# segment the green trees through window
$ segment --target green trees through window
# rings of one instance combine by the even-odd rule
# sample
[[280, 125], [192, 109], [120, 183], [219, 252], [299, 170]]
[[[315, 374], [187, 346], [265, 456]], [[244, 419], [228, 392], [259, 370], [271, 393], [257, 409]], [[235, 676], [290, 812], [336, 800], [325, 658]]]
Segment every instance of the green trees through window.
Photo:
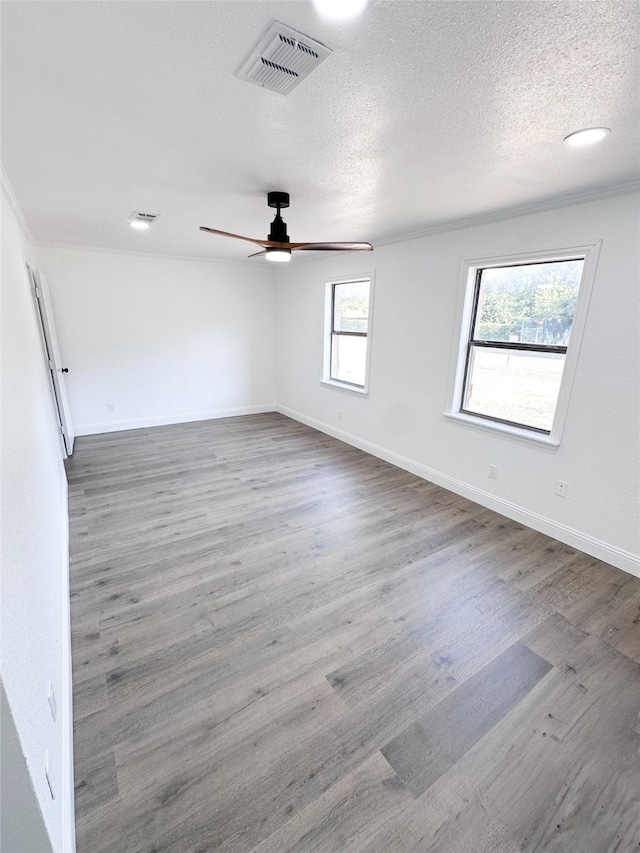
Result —
[[532, 264], [518, 266], [486, 269], [482, 270], [482, 285], [474, 335], [475, 339], [556, 345], [567, 345], [569, 338], [579, 289], [583, 259], [558, 262]]

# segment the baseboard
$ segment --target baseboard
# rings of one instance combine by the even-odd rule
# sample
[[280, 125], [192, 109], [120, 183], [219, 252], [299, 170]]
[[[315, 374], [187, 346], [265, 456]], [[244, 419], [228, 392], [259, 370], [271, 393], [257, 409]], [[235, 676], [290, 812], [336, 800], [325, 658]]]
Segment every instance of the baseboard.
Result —
[[62, 798], [61, 796], [63, 853], [76, 853], [75, 829], [74, 763], [73, 740], [73, 696], [69, 572], [69, 535], [68, 486], [66, 477], [63, 477], [63, 559], [63, 638], [62, 701], [61, 705], [62, 745]]
[[637, 555], [601, 540], [499, 497], [380, 446], [284, 406], [277, 406], [278, 412], [412, 473], [507, 517], [621, 569], [640, 578], [640, 559]]
[[262, 404], [260, 405], [224, 409], [202, 412], [196, 412], [120, 421], [112, 421], [88, 424], [74, 425], [75, 436], [82, 436], [167, 425], [200, 421], [272, 412], [277, 410], [275, 404]]

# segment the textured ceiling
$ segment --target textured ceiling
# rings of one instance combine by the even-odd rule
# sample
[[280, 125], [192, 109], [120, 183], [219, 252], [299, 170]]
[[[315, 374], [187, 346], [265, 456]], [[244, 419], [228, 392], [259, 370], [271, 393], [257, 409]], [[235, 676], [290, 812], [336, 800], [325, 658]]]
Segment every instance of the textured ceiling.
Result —
[[[372, 2], [358, 20], [334, 25], [320, 18], [309, 1], [175, 2], [18, 2], [3, 0], [2, 7], [2, 163], [37, 241], [218, 258], [244, 258], [250, 245], [198, 232], [200, 224], [265, 238], [271, 217], [264, 194], [272, 188], [291, 192], [292, 204], [285, 217], [292, 240], [380, 240], [442, 224], [638, 180], [638, 5], [634, 2], [408, 2]], [[233, 73], [274, 18], [332, 47], [333, 54], [286, 98], [238, 80]], [[605, 124], [614, 131], [606, 142], [592, 149], [571, 150], [561, 140], [574, 129]], [[150, 232], [136, 233], [125, 224], [133, 209], [162, 214]]]

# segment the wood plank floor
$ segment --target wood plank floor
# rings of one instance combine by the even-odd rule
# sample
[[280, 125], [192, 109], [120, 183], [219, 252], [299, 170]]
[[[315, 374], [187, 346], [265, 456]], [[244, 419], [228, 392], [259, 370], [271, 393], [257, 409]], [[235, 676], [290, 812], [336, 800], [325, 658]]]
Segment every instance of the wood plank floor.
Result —
[[349, 851], [353, 853], [514, 853], [518, 851], [621, 853], [640, 850], [640, 715], [640, 583], [638, 579], [280, 415], [268, 414], [80, 438], [69, 462], [77, 832], [79, 853], [160, 853]]

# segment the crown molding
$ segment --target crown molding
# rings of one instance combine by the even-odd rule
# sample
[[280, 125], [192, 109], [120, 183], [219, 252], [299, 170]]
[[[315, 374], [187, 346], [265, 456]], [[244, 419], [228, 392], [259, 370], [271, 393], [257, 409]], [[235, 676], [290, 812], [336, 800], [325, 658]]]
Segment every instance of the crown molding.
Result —
[[556, 209], [597, 201], [633, 193], [640, 192], [640, 181], [635, 181], [606, 188], [578, 193], [563, 197], [507, 209], [493, 213], [484, 214], [459, 220], [454, 220], [432, 226], [428, 226], [417, 231], [383, 239], [376, 241], [375, 246], [381, 246], [418, 239], [424, 237], [447, 232], [469, 228]]
[[[145, 252], [130, 250], [45, 241], [37, 241], [31, 238], [30, 243], [35, 248], [70, 250], [94, 253], [101, 253], [139, 257], [150, 259], [156, 259], [186, 261], [203, 261], [218, 264], [246, 265], [248, 258], [242, 259], [222, 259], [191, 255], [181, 255], [153, 252]], [[325, 254], [320, 257], [303, 256], [301, 252], [292, 257], [291, 263], [297, 265], [327, 259]], [[269, 264], [266, 268], [275, 274], [280, 267], [276, 264]], [[264, 267], [264, 258], [257, 263], [252, 264], [255, 268]], [[290, 265], [280, 265], [288, 267]]]
[[[475, 227], [552, 210], [640, 192], [640, 180], [606, 188], [578, 193], [562, 197], [462, 219], [449, 221], [404, 234], [375, 240], [374, 248], [418, 239], [438, 234]], [[185, 261], [202, 261], [210, 263], [226, 265], [246, 265], [246, 260], [222, 259], [192, 255], [181, 255], [120, 249], [34, 240], [30, 228], [4, 169], [0, 163], [2, 184], [12, 207], [32, 246], [39, 248], [67, 249], [86, 252], [103, 253], [138, 257]], [[324, 260], [326, 255], [318, 256], [295, 257], [295, 264], [314, 263]]]
[[181, 255], [153, 252], [145, 252], [130, 250], [54, 242], [31, 240], [32, 246], [36, 248], [70, 250], [84, 252], [130, 256], [149, 259], [187, 261], [202, 261], [215, 264], [230, 265], [246, 265], [246, 260], [222, 259], [191, 255]]
[[30, 227], [4, 168], [0, 161], [0, 184], [8, 200], [13, 211], [30, 244], [34, 244], [33, 236]]

